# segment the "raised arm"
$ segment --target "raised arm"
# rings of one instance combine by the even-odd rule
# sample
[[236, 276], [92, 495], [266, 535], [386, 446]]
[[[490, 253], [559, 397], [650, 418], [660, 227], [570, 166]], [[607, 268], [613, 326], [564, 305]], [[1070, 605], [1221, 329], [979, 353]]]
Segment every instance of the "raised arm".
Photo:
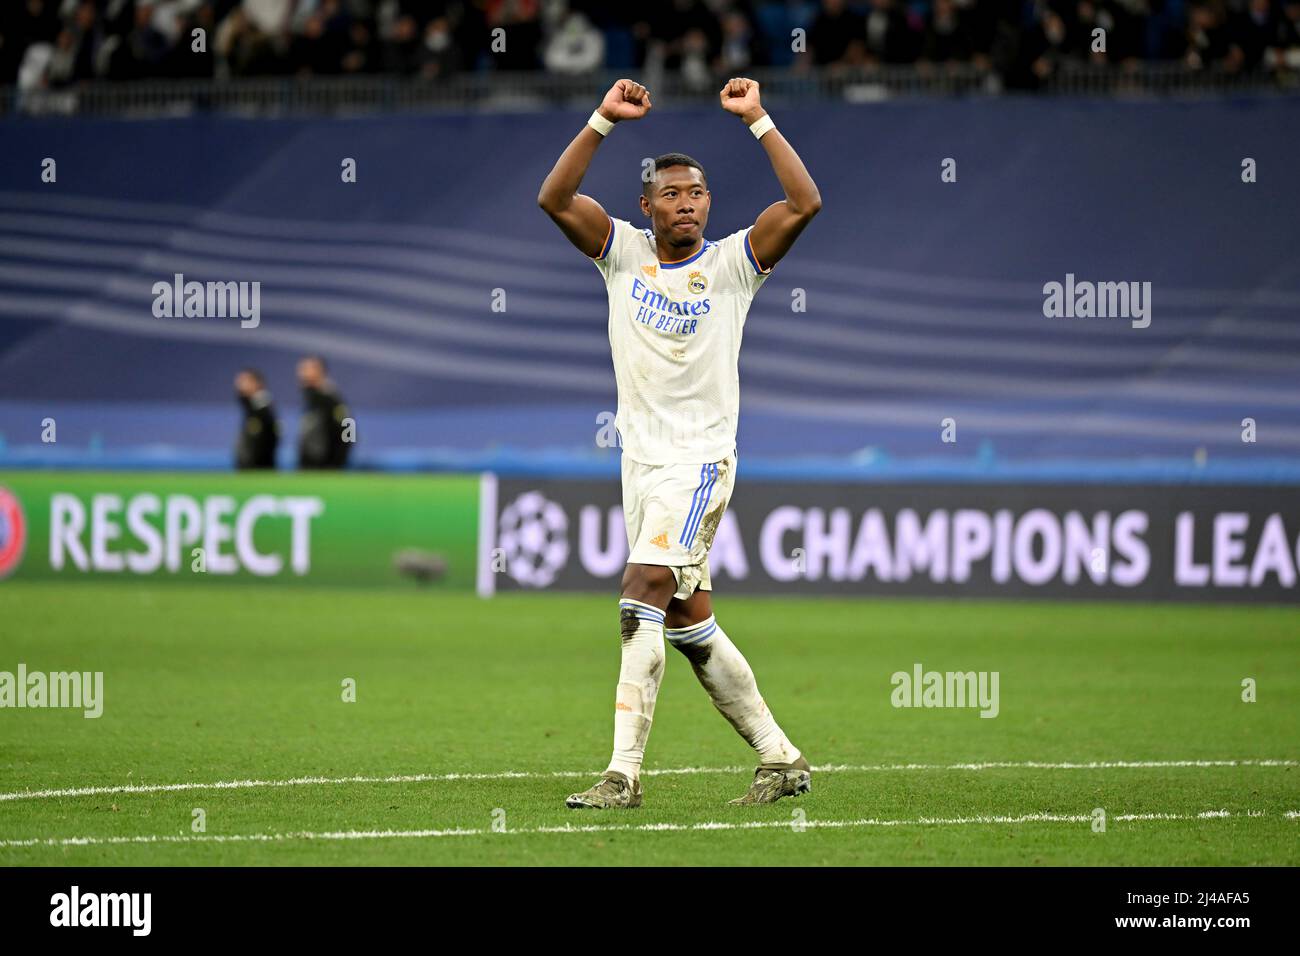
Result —
[[[766, 152], [786, 198], [770, 206], [758, 216], [748, 238], [755, 257], [764, 269], [769, 269], [785, 256], [803, 230], [821, 208], [821, 198], [815, 183], [794, 149], [776, 128], [761, 135], [760, 142]], [[760, 102], [758, 83], [750, 79], [732, 78], [722, 89], [720, 95], [722, 107], [727, 111], [740, 116], [750, 128], [768, 116]]]
[[[610, 228], [609, 218], [601, 205], [593, 199], [577, 192], [593, 157], [604, 137], [590, 123], [581, 130], [564, 151], [543, 183], [538, 196], [538, 204], [553, 220], [573, 245], [586, 255], [593, 258], [599, 255]], [[650, 96], [645, 87], [627, 79], [619, 79], [607, 93], [597, 111], [609, 123], [642, 118], [651, 108]]]

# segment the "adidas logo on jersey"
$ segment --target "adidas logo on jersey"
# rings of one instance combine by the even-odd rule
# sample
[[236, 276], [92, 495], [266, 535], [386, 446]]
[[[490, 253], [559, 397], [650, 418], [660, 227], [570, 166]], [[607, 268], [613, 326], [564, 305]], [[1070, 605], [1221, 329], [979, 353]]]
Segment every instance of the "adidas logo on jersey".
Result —
[[652, 278], [656, 276], [657, 272], [657, 265], [643, 265], [641, 268], [646, 275]]
[[669, 548], [667, 534], [662, 532], [661, 534], [651, 539], [650, 540], [650, 544], [665, 550]]

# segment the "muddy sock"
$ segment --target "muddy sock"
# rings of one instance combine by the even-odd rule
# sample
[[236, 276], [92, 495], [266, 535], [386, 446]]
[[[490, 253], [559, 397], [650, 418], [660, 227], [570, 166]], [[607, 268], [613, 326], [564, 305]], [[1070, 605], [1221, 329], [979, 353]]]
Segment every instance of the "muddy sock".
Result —
[[622, 644], [621, 668], [617, 687], [613, 753], [608, 769], [619, 771], [634, 781], [638, 778], [653, 717], [654, 706], [664, 669], [664, 611], [647, 604], [625, 598], [620, 600], [620, 625]]
[[664, 631], [668, 641], [688, 658], [700, 682], [719, 711], [758, 754], [762, 764], [787, 764], [799, 758], [801, 752], [792, 745], [776, 722], [759, 693], [753, 673], [747, 661], [717, 623], [711, 615], [707, 620], [685, 628]]

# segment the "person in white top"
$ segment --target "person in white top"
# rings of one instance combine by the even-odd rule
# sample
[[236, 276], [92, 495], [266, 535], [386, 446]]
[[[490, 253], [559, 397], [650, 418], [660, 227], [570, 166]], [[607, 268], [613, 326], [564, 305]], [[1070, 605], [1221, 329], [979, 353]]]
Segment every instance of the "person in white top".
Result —
[[619, 79], [559, 159], [541, 187], [538, 203], [576, 248], [593, 260], [605, 279], [609, 304], [608, 327], [618, 391], [616, 425], [622, 443], [622, 483], [629, 552], [620, 601], [622, 657], [616, 696], [614, 746], [610, 765], [595, 786], [566, 798], [569, 808], [631, 808], [642, 804], [640, 771], [664, 664], [664, 638], [685, 654], [716, 707], [758, 754], [759, 764], [748, 792], [732, 804], [762, 804], [810, 790], [811, 767], [775, 721], [759, 693], [751, 668], [717, 623], [712, 611], [708, 551], [727, 505], [735, 478], [735, 446], [739, 399], [738, 359], [744, 323], [754, 294], [822, 206], [819, 192], [807, 169], [761, 105], [758, 82], [734, 77], [720, 91], [721, 108], [741, 118], [764, 149], [786, 197], [763, 210], [752, 226], [714, 243], [703, 236], [712, 202], [703, 166], [681, 152], [658, 156], [638, 203], [649, 229], [609, 216], [599, 203], [577, 191], [599, 145], [618, 122], [641, 119], [652, 109], [649, 90], [632, 80]]

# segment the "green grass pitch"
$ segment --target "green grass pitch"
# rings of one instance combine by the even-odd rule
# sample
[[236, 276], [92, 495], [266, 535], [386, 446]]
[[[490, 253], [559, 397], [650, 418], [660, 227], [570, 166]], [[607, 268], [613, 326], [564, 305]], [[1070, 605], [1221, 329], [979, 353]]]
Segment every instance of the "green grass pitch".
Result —
[[[0, 671], [104, 671], [104, 715], [93, 720], [71, 710], [0, 709], [0, 865], [369, 864], [872, 864], [1170, 864], [1297, 865], [1300, 847], [1300, 612], [1285, 608], [718, 598], [718, 620], [749, 658], [776, 717], [816, 768], [811, 795], [756, 809], [727, 806], [748, 785], [754, 758], [705, 697], [686, 661], [671, 648], [648, 751], [644, 807], [630, 812], [569, 811], [562, 798], [590, 784], [609, 756], [619, 648], [615, 597], [529, 595], [479, 599], [435, 591], [9, 583], [0, 584]], [[919, 663], [932, 670], [998, 671], [1001, 713], [984, 720], [972, 709], [898, 709], [890, 705], [890, 675]], [[13, 797], [16, 793], [126, 787], [112, 792]], [[1257, 702], [1241, 701], [1244, 678], [1257, 681]], [[356, 680], [356, 702], [342, 700], [346, 678]], [[1097, 807], [1107, 814], [1104, 833], [1091, 823]], [[194, 810], [202, 809], [206, 830], [193, 830]], [[1091, 762], [1150, 765], [1077, 767]]]

